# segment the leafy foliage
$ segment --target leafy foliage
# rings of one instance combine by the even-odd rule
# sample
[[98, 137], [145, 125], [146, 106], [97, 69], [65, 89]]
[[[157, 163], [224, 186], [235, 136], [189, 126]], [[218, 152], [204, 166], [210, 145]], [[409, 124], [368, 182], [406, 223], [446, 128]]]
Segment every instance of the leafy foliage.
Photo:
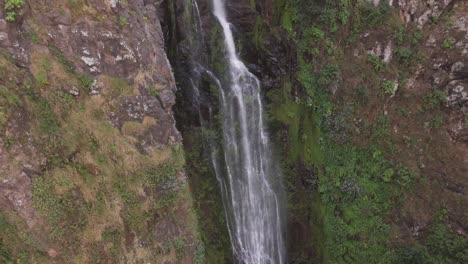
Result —
[[373, 55], [368, 55], [368, 58], [369, 64], [370, 62], [373, 67], [374, 71], [377, 73], [381, 71], [384, 67], [385, 65], [383, 61], [380, 57]]
[[22, 8], [24, 4], [24, 0], [6, 0], [4, 8], [7, 11], [6, 16], [6, 20], [12, 22], [16, 20], [17, 12], [18, 9]]
[[387, 95], [392, 95], [394, 93], [395, 89], [395, 83], [391, 82], [393, 81], [388, 80], [384, 80], [383, 85], [384, 94]]
[[431, 110], [447, 102], [447, 95], [445, 91], [437, 90], [433, 90], [430, 94], [425, 96], [424, 99], [424, 108], [427, 110]]
[[[330, 88], [340, 86], [340, 68], [346, 74], [346, 64], [342, 60], [339, 47], [333, 47], [349, 35], [348, 45], [359, 36], [363, 30], [379, 26], [391, 31], [392, 25], [384, 25], [392, 11], [387, 4], [380, 4], [377, 9], [367, 1], [328, 1], [314, 2], [320, 9], [320, 19], [305, 18], [306, 2], [292, 1], [296, 26], [290, 34], [297, 44], [299, 68], [295, 80], [288, 81], [294, 84], [296, 80], [302, 85], [294, 91], [285, 85], [284, 92], [272, 93], [273, 103], [282, 110], [273, 110], [273, 116], [288, 127], [288, 157], [293, 160], [289, 166], [295, 167], [297, 163], [306, 165], [309, 169], [316, 168], [318, 176], [318, 188], [320, 199], [310, 213], [324, 220], [315, 222], [320, 225], [323, 233], [315, 243], [324, 243], [326, 247], [316, 246], [325, 263], [452, 263], [442, 258], [435, 257], [424, 241], [418, 241], [414, 245], [403, 248], [392, 240], [390, 223], [391, 211], [398, 207], [419, 177], [408, 168], [386, 158], [386, 154], [391, 153], [392, 141], [391, 119], [389, 115], [377, 114], [374, 125], [363, 122], [357, 124], [356, 108], [366, 105], [371, 95], [381, 94], [392, 95], [395, 89], [395, 82], [376, 77], [381, 74], [395, 74], [395, 65], [404, 72], [418, 60], [417, 48], [423, 35], [418, 30], [396, 26], [393, 37], [396, 45], [393, 56], [397, 59], [387, 68], [381, 58], [372, 55], [367, 58], [375, 73], [368, 85], [380, 88], [373, 94], [365, 86], [355, 89], [356, 97], [363, 99], [357, 104], [340, 101], [340, 95], [332, 94]], [[435, 91], [425, 98], [425, 108], [434, 108], [446, 102], [446, 94]], [[294, 180], [304, 182], [296, 173], [287, 173], [293, 178], [288, 195], [297, 199], [298, 185]], [[349, 138], [356, 132], [361, 138], [367, 136], [369, 144], [356, 147]], [[306, 155], [299, 146], [309, 146], [320, 154]], [[308, 200], [293, 207], [309, 208]], [[432, 123], [436, 126], [440, 126], [441, 121], [438, 117]], [[399, 82], [404, 80], [404, 74], [400, 72]], [[450, 253], [460, 252], [460, 246]], [[297, 258], [306, 263], [310, 260]]]

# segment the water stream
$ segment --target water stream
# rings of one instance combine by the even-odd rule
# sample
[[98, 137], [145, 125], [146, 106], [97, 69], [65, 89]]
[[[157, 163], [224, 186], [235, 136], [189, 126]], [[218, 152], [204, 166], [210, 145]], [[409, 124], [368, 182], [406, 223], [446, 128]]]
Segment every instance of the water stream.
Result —
[[280, 173], [276, 162], [273, 157], [271, 146], [264, 124], [263, 107], [260, 92], [260, 82], [247, 68], [237, 55], [234, 39], [230, 24], [227, 19], [224, 0], [213, 0], [213, 12], [223, 30], [226, 55], [228, 66], [228, 76], [223, 76], [229, 81], [221, 85], [220, 90], [223, 141], [222, 148], [225, 169], [221, 170], [216, 161], [219, 156], [215, 151], [212, 156], [217, 176], [221, 186], [230, 236], [235, 258], [239, 263], [250, 264], [285, 263], [281, 210], [278, 192]]

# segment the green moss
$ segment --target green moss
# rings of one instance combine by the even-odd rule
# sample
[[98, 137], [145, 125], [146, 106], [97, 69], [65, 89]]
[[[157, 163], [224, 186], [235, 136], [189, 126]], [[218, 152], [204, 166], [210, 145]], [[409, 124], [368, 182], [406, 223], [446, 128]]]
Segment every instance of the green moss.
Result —
[[6, 212], [0, 212], [0, 262], [5, 264], [24, 263], [28, 263], [27, 255], [29, 255], [25, 248], [25, 237], [22, 237], [23, 233], [19, 231], [20, 229], [18, 225], [14, 223], [16, 219], [10, 215]]
[[50, 239], [62, 241], [62, 243], [73, 244], [74, 240], [69, 237], [76, 235], [77, 231], [83, 228], [86, 224], [86, 217], [84, 217], [84, 204], [80, 197], [71, 192], [67, 192], [63, 194], [57, 194], [54, 188], [61, 185], [45, 175], [34, 179], [32, 186], [33, 200], [34, 207], [47, 219], [51, 229], [50, 234]]
[[17, 106], [20, 104], [20, 99], [17, 94], [11, 91], [7, 88], [1, 85], [0, 86], [0, 100], [4, 100], [5, 101], [5, 105], [8, 105], [12, 107]]
[[[222, 30], [220, 26], [216, 26], [212, 28], [210, 35], [211, 60], [211, 64], [215, 74], [220, 77], [228, 75], [225, 74], [228, 68], [227, 64], [225, 60], [225, 47], [223, 41], [224, 37], [222, 34]], [[219, 80], [222, 82], [225, 80], [221, 79]]]
[[284, 29], [290, 34], [294, 33], [293, 32], [293, 16], [294, 12], [292, 9], [288, 8], [289, 9], [285, 9], [281, 17], [281, 24]]
[[262, 46], [262, 40], [264, 39], [266, 32], [268, 29], [267, 25], [264, 22], [260, 16], [258, 16], [257, 15], [256, 20], [254, 27], [254, 32], [253, 32], [255, 44], [258, 49], [260, 48], [264, 48]]
[[320, 134], [316, 123], [316, 119], [313, 111], [301, 102], [297, 102], [289, 96], [292, 87], [290, 83], [286, 83], [282, 91], [270, 94], [270, 95], [276, 108], [271, 109], [271, 113], [275, 119], [287, 125], [289, 133], [288, 136], [288, 141], [289, 152], [287, 156], [291, 161], [303, 160], [308, 165], [318, 164], [321, 160], [321, 155], [318, 145]]
[[232, 263], [232, 253], [222, 201], [217, 179], [211, 166], [211, 163], [204, 154], [203, 145], [208, 136], [217, 137], [215, 132], [192, 128], [190, 131], [184, 131], [184, 140], [185, 154], [187, 162], [186, 170], [188, 174], [189, 183], [193, 193], [194, 204], [198, 218], [200, 238], [203, 243], [204, 263]]

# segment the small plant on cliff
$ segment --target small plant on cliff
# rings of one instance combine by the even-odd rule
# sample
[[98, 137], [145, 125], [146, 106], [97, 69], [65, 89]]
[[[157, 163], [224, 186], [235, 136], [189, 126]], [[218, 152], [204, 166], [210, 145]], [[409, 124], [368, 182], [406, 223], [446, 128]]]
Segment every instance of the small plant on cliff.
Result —
[[312, 41], [316, 42], [321, 40], [325, 37], [325, 33], [320, 29], [317, 27], [314, 26], [307, 29], [306, 30], [304, 34], [305, 34], [305, 38], [309, 39]]
[[394, 175], [394, 170], [391, 168], [389, 168], [385, 170], [383, 174], [382, 178], [384, 182], [391, 182], [392, 179]]
[[151, 96], [157, 97], [159, 96], [159, 92], [154, 86], [150, 86], [152, 87], [149, 87], [148, 91]]
[[34, 32], [30, 32], [30, 39], [33, 44], [38, 44], [40, 40], [38, 35], [37, 33], [33, 31]]
[[185, 244], [184, 240], [183, 240], [179, 238], [174, 241], [174, 245], [176, 250], [177, 255], [179, 256], [183, 256], [185, 253]]
[[453, 39], [449, 38], [448, 38], [444, 40], [442, 44], [442, 48], [447, 49], [452, 49], [454, 45], [454, 41], [455, 42]]
[[4, 7], [6, 11], [6, 20], [11, 22], [15, 21], [17, 14], [17, 12], [16, 11], [24, 6], [24, 0], [7, 0]]
[[380, 57], [373, 55], [368, 55], [368, 62], [372, 65], [375, 72], [377, 73], [381, 71], [384, 67], [384, 65], [385, 65], [383, 61]]
[[431, 129], [432, 128], [438, 128], [442, 127], [445, 121], [444, 118], [444, 116], [440, 114], [438, 114], [434, 116], [430, 122]]
[[127, 26], [128, 23], [128, 19], [124, 16], [120, 16], [119, 19], [119, 24], [121, 28], [122, 26], [122, 28]]
[[428, 95], [424, 97], [424, 107], [426, 110], [430, 110], [435, 108], [446, 103], [447, 101], [447, 96], [446, 92], [438, 90], [434, 90]]
[[384, 80], [383, 85], [385, 95], [391, 95], [393, 94], [395, 89], [395, 85], [392, 81], [388, 80]]

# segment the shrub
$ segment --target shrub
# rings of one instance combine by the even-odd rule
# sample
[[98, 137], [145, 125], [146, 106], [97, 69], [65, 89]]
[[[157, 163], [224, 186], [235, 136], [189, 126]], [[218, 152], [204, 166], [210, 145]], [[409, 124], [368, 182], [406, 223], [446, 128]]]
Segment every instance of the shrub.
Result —
[[380, 4], [378, 8], [377, 8], [372, 4], [368, 1], [362, 1], [364, 2], [360, 3], [360, 8], [359, 13], [362, 18], [362, 24], [368, 26], [368, 27], [372, 27], [383, 24], [389, 16], [391, 8], [388, 4]]
[[314, 26], [309, 28], [304, 32], [304, 37], [313, 41], [319, 41], [324, 38], [325, 34], [322, 30]]
[[384, 63], [382, 59], [380, 57], [373, 55], [368, 55], [368, 62], [370, 62], [372, 64], [373, 68], [376, 73], [380, 72], [384, 67]]
[[320, 74], [319, 78], [318, 80], [320, 85], [327, 85], [333, 82], [338, 76], [339, 69], [338, 65], [334, 64], [330, 64], [326, 65]]
[[409, 48], [404, 47], [400, 47], [395, 50], [395, 53], [400, 63], [405, 66], [410, 66], [411, 63], [414, 59], [414, 51], [413, 51]]
[[128, 19], [124, 16], [120, 16], [119, 19], [119, 24], [121, 28], [122, 26], [122, 28], [127, 26], [128, 23]]
[[435, 90], [428, 95], [424, 97], [424, 107], [426, 110], [430, 110], [443, 104], [447, 102], [447, 97], [446, 92], [438, 90]]
[[39, 38], [39, 37], [36, 32], [30, 32], [30, 39], [33, 44], [38, 44], [40, 39]]
[[182, 239], [179, 239], [175, 240], [174, 244], [176, 251], [177, 255], [180, 256], [184, 255], [185, 253], [185, 243]]
[[389, 168], [385, 170], [383, 174], [383, 178], [384, 182], [390, 182], [392, 179], [394, 175], [394, 170], [391, 168]]
[[77, 73], [76, 76], [78, 80], [80, 87], [86, 91], [89, 92], [91, 91], [91, 87], [94, 81], [94, 79], [90, 76], [85, 73]]
[[7, 0], [4, 7], [6, 11], [6, 20], [12, 22], [16, 20], [17, 13], [16, 12], [16, 11], [24, 6], [24, 0]]
[[442, 44], [442, 48], [447, 49], [452, 49], [454, 44], [454, 43], [453, 39], [449, 38], [447, 39], [445, 39]]
[[440, 114], [438, 114], [434, 116], [430, 123], [430, 126], [433, 128], [438, 128], [442, 127], [443, 123], [444, 125], [445, 119], [444, 121], [444, 116]]
[[384, 80], [383, 85], [385, 95], [392, 95], [394, 93], [395, 87], [395, 83], [391, 82], [393, 81], [388, 80]]
[[394, 38], [396, 42], [397, 45], [402, 45], [404, 43], [405, 37], [405, 28], [402, 26], [401, 26], [397, 28], [394, 33]]

